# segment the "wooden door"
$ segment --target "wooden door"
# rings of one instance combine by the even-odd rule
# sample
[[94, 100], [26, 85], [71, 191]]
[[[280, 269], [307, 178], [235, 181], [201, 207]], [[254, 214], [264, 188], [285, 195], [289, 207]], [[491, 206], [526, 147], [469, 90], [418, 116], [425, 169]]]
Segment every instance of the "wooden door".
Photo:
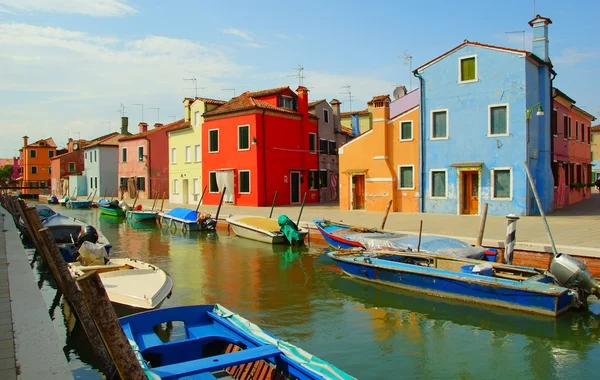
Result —
[[478, 214], [479, 188], [479, 173], [476, 171], [466, 171], [462, 173], [462, 214]]
[[189, 187], [188, 189], [189, 184], [189, 180], [187, 179], [183, 179], [182, 182], [183, 199], [182, 203], [184, 204], [188, 204], [189, 202]]
[[290, 180], [291, 188], [291, 203], [300, 203], [300, 173], [298, 172], [292, 172], [290, 173], [291, 177], [291, 182]]
[[364, 209], [365, 205], [365, 175], [354, 175], [352, 179], [353, 195], [353, 209]]

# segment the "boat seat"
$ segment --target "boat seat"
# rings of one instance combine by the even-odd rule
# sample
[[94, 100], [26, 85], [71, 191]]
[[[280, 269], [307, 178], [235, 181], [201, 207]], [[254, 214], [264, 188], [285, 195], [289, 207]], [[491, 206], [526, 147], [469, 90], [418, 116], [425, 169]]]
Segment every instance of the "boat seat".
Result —
[[200, 359], [192, 360], [175, 364], [152, 368], [152, 372], [158, 375], [162, 379], [176, 379], [185, 376], [189, 376], [202, 373], [214, 371], [228, 367], [256, 361], [280, 355], [281, 351], [274, 345], [266, 345], [240, 351], [223, 354]]

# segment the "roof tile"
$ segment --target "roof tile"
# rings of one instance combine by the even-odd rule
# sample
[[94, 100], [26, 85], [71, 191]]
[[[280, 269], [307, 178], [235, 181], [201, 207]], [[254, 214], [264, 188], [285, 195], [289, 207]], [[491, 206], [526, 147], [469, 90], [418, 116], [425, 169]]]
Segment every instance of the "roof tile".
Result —
[[185, 119], [181, 119], [176, 121], [158, 128], [154, 128], [143, 132], [119, 138], [118, 140], [119, 142], [123, 141], [127, 141], [146, 137], [160, 131], [170, 131], [174, 129], [185, 125]]

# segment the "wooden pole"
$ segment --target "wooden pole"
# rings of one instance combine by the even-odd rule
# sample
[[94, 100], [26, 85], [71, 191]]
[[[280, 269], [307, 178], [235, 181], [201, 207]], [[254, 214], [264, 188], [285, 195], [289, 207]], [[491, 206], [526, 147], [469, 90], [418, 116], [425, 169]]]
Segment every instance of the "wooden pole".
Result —
[[216, 216], [215, 219], [215, 226], [217, 222], [218, 224], [218, 217], [220, 213], [221, 208], [223, 201], [226, 190], [226, 187], [224, 187], [223, 190], [220, 200], [217, 210]]
[[270, 211], [269, 218], [273, 217], [272, 216], [276, 201], [278, 193], [278, 191], [275, 191], [274, 196], [272, 203], [272, 206]]
[[[94, 191], [91, 196], [92, 201], [93, 200], [95, 196], [97, 189], [94, 189]], [[86, 200], [90, 200], [90, 196], [88, 196]]]
[[100, 278], [96, 271], [91, 271], [76, 279], [77, 283], [81, 289], [82, 297], [94, 321], [98, 327], [102, 339], [109, 350], [121, 379], [143, 380], [147, 378], [131, 346], [120, 325], [114, 308], [110, 301]]
[[165, 192], [163, 192], [163, 194], [162, 199], [160, 212], [164, 211], [163, 210], [165, 196]]
[[393, 202], [391, 198], [388, 203], [388, 205], [381, 225], [381, 230], [383, 230], [385, 226], [387, 219], [389, 213]]
[[157, 190], [154, 199], [153, 203], [152, 208], [151, 210], [153, 211], [157, 202], [157, 201], [159, 194], [159, 190]]
[[134, 210], [135, 207], [138, 199], [139, 192], [137, 191], [136, 190], [136, 194], [133, 205], [131, 209], [132, 210]]
[[421, 219], [420, 223], [418, 239], [417, 250], [418, 253], [420, 250], [422, 235], [422, 230], [423, 222]]
[[298, 217], [296, 225], [299, 226], [301, 217], [305, 203], [306, 198], [307, 194], [307, 192], [305, 192], [301, 206], [301, 208]]
[[477, 246], [481, 246], [482, 244], [486, 222], [488, 207], [488, 203], [484, 203], [482, 212], [480, 225], [476, 243]]
[[206, 184], [204, 188], [201, 196], [196, 209], [196, 212], [198, 212], [200, 206], [206, 191], [207, 187], [207, 186]]

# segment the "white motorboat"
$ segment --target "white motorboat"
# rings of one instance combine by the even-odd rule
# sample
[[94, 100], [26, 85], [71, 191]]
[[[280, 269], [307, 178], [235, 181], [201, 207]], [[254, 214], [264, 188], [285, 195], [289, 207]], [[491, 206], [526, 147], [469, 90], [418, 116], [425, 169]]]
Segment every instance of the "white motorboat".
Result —
[[[233, 230], [238, 236], [271, 244], [289, 244], [287, 239], [283, 232], [281, 232], [279, 223], [276, 219], [258, 216], [237, 215], [233, 216], [229, 216], [226, 220], [230, 225]], [[300, 229], [298, 232], [302, 242], [308, 231]]]

